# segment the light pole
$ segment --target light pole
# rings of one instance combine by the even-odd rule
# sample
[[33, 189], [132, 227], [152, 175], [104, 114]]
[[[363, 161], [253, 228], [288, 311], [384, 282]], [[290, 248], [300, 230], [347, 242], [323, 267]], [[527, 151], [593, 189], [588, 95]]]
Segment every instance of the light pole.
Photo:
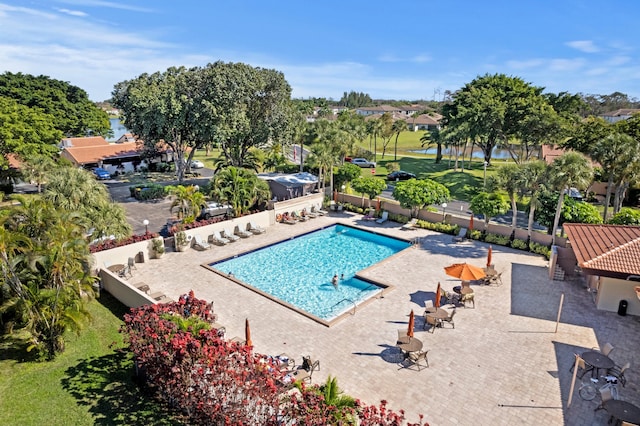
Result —
[[149, 234], [148, 233], [148, 230], [149, 220], [145, 219], [143, 220], [143, 224], [145, 227], [145, 235]]
[[342, 201], [344, 205], [345, 196], [344, 194], [346, 186], [343, 184], [341, 187], [342, 192], [343, 196], [342, 195], [343, 200]]
[[447, 203], [442, 203], [443, 213], [443, 223], [445, 219], [446, 208], [447, 206]]
[[483, 164], [484, 168], [483, 186], [483, 189], [486, 188], [486, 173], [488, 162], [486, 161], [485, 160]]

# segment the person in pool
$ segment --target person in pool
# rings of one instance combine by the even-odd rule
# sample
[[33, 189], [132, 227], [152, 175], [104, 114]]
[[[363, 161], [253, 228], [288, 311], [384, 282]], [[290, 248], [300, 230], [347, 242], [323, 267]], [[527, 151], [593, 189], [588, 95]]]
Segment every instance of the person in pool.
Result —
[[336, 287], [337, 289], [338, 283], [338, 276], [339, 275], [335, 274], [332, 279], [332, 283], [335, 289]]

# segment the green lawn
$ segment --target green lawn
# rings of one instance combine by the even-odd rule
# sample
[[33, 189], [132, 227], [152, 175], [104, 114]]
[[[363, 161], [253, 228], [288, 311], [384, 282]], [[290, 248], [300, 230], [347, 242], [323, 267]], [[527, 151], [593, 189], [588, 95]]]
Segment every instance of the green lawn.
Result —
[[177, 425], [181, 423], [170, 418], [161, 406], [142, 394], [133, 382], [133, 362], [126, 351], [118, 350], [123, 346], [121, 336], [118, 332], [125, 307], [106, 292], [98, 300], [91, 303], [89, 309], [94, 321], [77, 337], [73, 334], [67, 338], [66, 351], [52, 362], [21, 362], [22, 353], [7, 349], [7, 341], [0, 341], [0, 372], [0, 424], [8, 426], [17, 425], [130, 425], [136, 424]]

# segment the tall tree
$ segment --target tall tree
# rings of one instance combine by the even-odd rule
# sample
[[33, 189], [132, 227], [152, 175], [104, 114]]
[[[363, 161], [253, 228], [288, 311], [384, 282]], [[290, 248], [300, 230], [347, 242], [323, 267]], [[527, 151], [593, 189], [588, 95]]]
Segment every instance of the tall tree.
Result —
[[543, 188], [546, 181], [546, 173], [547, 167], [546, 162], [539, 160], [528, 162], [521, 164], [521, 171], [518, 176], [519, 178], [519, 189], [524, 194], [528, 194], [530, 198], [529, 203], [529, 212], [527, 230], [528, 234], [528, 238], [530, 241], [532, 235], [535, 212], [539, 205], [539, 199], [540, 193]]
[[393, 122], [392, 129], [394, 136], [395, 134], [394, 151], [394, 161], [398, 160], [397, 159], [397, 153], [398, 139], [400, 135], [402, 132], [407, 130], [407, 125], [406, 121], [402, 120], [397, 120]]
[[105, 136], [110, 136], [112, 132], [107, 113], [90, 101], [87, 94], [84, 90], [65, 82], [41, 75], [36, 77], [28, 74], [6, 72], [0, 75], [0, 97], [9, 98], [29, 108], [54, 117], [52, 124], [59, 131], [68, 136], [85, 136], [89, 134]]
[[550, 166], [550, 181], [552, 185], [560, 194], [558, 198], [552, 231], [552, 244], [555, 244], [556, 236], [565, 195], [571, 187], [575, 187], [579, 189], [585, 189], [591, 182], [593, 175], [592, 168], [589, 161], [584, 155], [574, 152], [568, 152], [556, 158]]
[[411, 209], [411, 213], [412, 217], [416, 217], [419, 210], [429, 205], [442, 203], [450, 199], [450, 193], [447, 187], [431, 179], [410, 179], [405, 181], [399, 182], [395, 185], [393, 192], [393, 197], [400, 202], [402, 207]]
[[496, 183], [499, 188], [506, 191], [511, 204], [512, 216], [511, 229], [514, 233], [517, 226], [517, 208], [516, 197], [520, 189], [520, 184], [522, 183], [522, 179], [520, 176], [521, 172], [521, 168], [519, 165], [512, 163], [508, 163], [499, 167], [496, 176]]
[[267, 183], [258, 178], [256, 174], [246, 169], [231, 166], [218, 172], [212, 180], [212, 187], [214, 188], [211, 195], [218, 201], [228, 204], [234, 209], [234, 213], [237, 217], [247, 213], [250, 209], [256, 205], [269, 200], [270, 196], [270, 191]]

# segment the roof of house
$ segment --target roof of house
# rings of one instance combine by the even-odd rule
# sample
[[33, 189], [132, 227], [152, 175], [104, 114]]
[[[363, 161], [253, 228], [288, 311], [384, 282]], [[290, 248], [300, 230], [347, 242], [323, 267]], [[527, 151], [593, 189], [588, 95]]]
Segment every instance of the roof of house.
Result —
[[628, 108], [626, 109], [620, 109], [602, 114], [603, 117], [615, 117], [626, 116], [630, 116], [636, 113], [640, 113], [640, 109], [634, 109]]
[[136, 157], [140, 155], [137, 149], [137, 144], [134, 142], [126, 142], [128, 143], [108, 144], [105, 146], [93, 146], [71, 147], [66, 148], [63, 150], [61, 155], [65, 157], [79, 165], [89, 164], [110, 159]]
[[65, 147], [82, 147], [105, 146], [110, 144], [101, 136], [91, 136], [93, 137], [88, 137], [66, 138], [62, 139], [61, 147]]
[[437, 125], [439, 124], [439, 120], [443, 116], [432, 116], [428, 114], [422, 114], [417, 117], [413, 118], [409, 118], [407, 119], [408, 123], [412, 124], [421, 125]]
[[631, 275], [640, 275], [640, 227], [623, 225], [599, 225], [566, 223], [562, 226], [568, 237], [579, 265], [584, 270], [589, 270], [599, 275], [625, 278]]

